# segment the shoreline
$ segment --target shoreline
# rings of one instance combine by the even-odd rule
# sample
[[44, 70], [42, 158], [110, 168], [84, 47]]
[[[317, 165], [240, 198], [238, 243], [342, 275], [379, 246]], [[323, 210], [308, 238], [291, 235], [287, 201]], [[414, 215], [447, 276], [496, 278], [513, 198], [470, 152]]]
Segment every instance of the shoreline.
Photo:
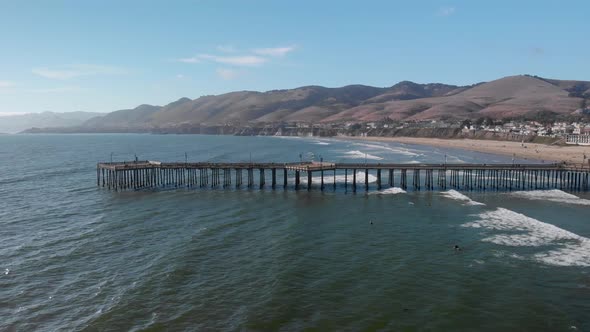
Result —
[[[407, 137], [368, 137], [346, 136], [340, 136], [336, 139], [368, 141], [387, 142], [423, 145], [444, 148], [449, 148], [460, 149], [478, 152], [495, 154], [507, 156], [513, 156], [519, 159], [529, 159], [543, 161], [563, 162], [580, 164], [584, 162], [584, 153], [590, 159], [590, 146], [582, 146], [574, 145], [568, 146], [548, 145], [536, 143], [523, 143], [511, 141], [480, 140], [470, 139], [449, 139], [429, 138]], [[584, 163], [588, 164], [588, 158]]]
[[[590, 146], [572, 145], [550, 145], [539, 143], [525, 143], [510, 141], [458, 138], [450, 138], [446, 139], [438, 138], [413, 137], [401, 136], [390, 137], [378, 136], [363, 137], [359, 136], [309, 136], [288, 135], [279, 137], [322, 138], [355, 141], [367, 141], [386, 142], [421, 145], [435, 147], [456, 149], [514, 157], [518, 159], [557, 162], [563, 162], [590, 166]], [[125, 134], [136, 135], [191, 135], [224, 136], [217, 134], [194, 134], [188, 133], [180, 134], [148, 133], [133, 133], [129, 132], [121, 133], [108, 133], [30, 133], [5, 134], [6, 136], [23, 135], [99, 135], [104, 134], [108, 135], [112, 134], [119, 135]], [[254, 136], [269, 137], [273, 135], [256, 135]], [[586, 158], [584, 163], [584, 154]]]

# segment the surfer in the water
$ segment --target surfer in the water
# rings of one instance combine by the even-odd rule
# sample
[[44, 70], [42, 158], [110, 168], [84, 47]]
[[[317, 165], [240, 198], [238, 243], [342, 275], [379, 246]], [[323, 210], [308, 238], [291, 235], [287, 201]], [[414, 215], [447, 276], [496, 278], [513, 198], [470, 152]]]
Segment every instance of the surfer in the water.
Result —
[[454, 248], [455, 251], [462, 251], [462, 247], [461, 249], [458, 245], [455, 245]]

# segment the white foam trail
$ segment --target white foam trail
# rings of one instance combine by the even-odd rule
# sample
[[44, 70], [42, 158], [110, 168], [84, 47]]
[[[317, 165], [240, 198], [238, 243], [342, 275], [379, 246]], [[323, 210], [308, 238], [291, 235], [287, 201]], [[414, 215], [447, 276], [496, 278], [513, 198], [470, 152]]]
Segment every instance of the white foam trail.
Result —
[[319, 145], [330, 145], [330, 143], [321, 141], [317, 141], [315, 142], [314, 143], [314, 144]]
[[459, 157], [447, 155], [447, 160], [448, 162], [461, 163], [465, 163], [465, 161], [459, 158]]
[[346, 154], [345, 158], [358, 159], [366, 159], [364, 158], [371, 160], [383, 160], [384, 158], [377, 156], [369, 154], [367, 154], [357, 150], [353, 150], [355, 151], [349, 151], [344, 154]]
[[551, 265], [562, 266], [590, 266], [590, 239], [578, 235], [553, 225], [535, 219], [504, 208], [498, 208], [497, 210], [484, 212], [478, 215], [479, 219], [473, 222], [466, 223], [461, 226], [466, 227], [482, 228], [503, 232], [501, 233], [487, 237], [482, 240], [500, 245], [511, 246], [524, 246], [535, 247], [551, 245], [560, 246], [556, 249], [544, 252], [538, 253], [533, 256], [535, 260]]
[[546, 190], [524, 191], [520, 191], [509, 194], [515, 196], [522, 198], [533, 200], [539, 200], [570, 204], [586, 205], [590, 205], [590, 200], [580, 198], [574, 195], [564, 192], [560, 190], [555, 189], [553, 190]]
[[448, 198], [460, 201], [463, 201], [465, 205], [474, 205], [472, 206], [479, 205], [484, 205], [486, 204], [480, 202], [474, 201], [468, 197], [455, 190], [451, 190], [444, 192], [440, 194]]
[[406, 191], [400, 188], [396, 187], [391, 187], [393, 188], [390, 188], [375, 192], [372, 192], [369, 194], [374, 195], [380, 195], [401, 194], [406, 193]]
[[357, 143], [353, 145], [360, 146], [376, 149], [380, 149], [390, 151], [395, 153], [404, 155], [409, 156], [419, 156], [422, 154], [415, 153], [406, 148], [396, 148], [388, 146], [376, 144], [361, 143]]
[[[353, 180], [353, 174], [345, 175], [336, 175], [336, 183], [344, 183], [346, 179], [346, 181], [351, 184]], [[359, 170], [356, 174], [357, 185], [364, 184], [365, 178], [365, 172]], [[324, 176], [324, 183], [329, 184], [334, 182], [334, 176], [326, 172]], [[369, 173], [368, 178], [368, 183], [374, 183], [377, 181], [377, 177]], [[313, 176], [312, 179], [313, 184], [321, 183], [321, 176]], [[303, 177], [302, 180], [303, 182]]]
[[539, 253], [534, 256], [539, 261], [540, 261], [550, 265], [563, 266], [590, 266], [590, 239], [586, 238], [582, 238], [577, 244], [568, 244], [558, 249], [543, 253]]

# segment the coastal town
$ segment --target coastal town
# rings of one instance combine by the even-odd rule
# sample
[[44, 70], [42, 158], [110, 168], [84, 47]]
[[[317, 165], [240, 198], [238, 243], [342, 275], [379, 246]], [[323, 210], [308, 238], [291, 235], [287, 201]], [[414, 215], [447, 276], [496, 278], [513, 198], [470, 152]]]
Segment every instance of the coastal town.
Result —
[[[411, 121], [399, 122], [388, 120], [359, 123], [355, 122], [335, 123], [289, 123], [280, 125], [274, 124], [266, 124], [266, 128], [280, 128], [276, 135], [281, 135], [283, 131], [296, 130], [310, 132], [309, 136], [332, 136], [322, 134], [326, 132], [337, 132], [337, 135], [348, 135], [365, 137], [378, 136], [390, 136], [397, 131], [405, 132], [418, 131], [422, 130], [422, 133], [445, 133], [452, 132], [454, 136], [477, 138], [484, 138], [481, 136], [492, 136], [497, 139], [511, 140], [515, 141], [522, 140], [529, 141], [534, 138], [546, 138], [548, 142], [560, 142], [567, 144], [590, 145], [590, 121], [577, 121], [573, 122], [561, 121], [554, 122], [524, 121], [494, 121], [490, 119], [480, 119], [473, 121], [469, 120], [459, 121], [442, 121], [438, 120], [426, 121]], [[430, 137], [439, 135], [426, 135]]]

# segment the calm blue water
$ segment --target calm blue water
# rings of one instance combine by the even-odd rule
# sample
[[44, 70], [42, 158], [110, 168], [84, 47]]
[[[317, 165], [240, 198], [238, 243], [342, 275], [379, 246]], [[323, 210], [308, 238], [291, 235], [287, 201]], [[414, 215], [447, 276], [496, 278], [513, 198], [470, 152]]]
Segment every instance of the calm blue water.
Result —
[[[394, 144], [351, 142], [322, 139], [289, 139], [264, 137], [119, 135], [0, 135], [0, 330], [14, 331], [129, 330], [202, 330], [291, 331], [295, 330], [408, 331], [555, 331], [590, 330], [590, 197], [586, 194], [543, 191], [507, 193], [455, 192], [403, 192], [398, 189], [367, 193], [278, 190], [171, 190], [115, 193], [96, 187], [96, 162], [128, 159], [183, 161], [186, 152], [190, 161], [294, 161], [305, 158], [355, 162], [443, 162], [445, 154], [449, 162], [511, 162], [509, 158], [470, 152]], [[464, 249], [458, 253], [453, 249], [455, 243]]]

